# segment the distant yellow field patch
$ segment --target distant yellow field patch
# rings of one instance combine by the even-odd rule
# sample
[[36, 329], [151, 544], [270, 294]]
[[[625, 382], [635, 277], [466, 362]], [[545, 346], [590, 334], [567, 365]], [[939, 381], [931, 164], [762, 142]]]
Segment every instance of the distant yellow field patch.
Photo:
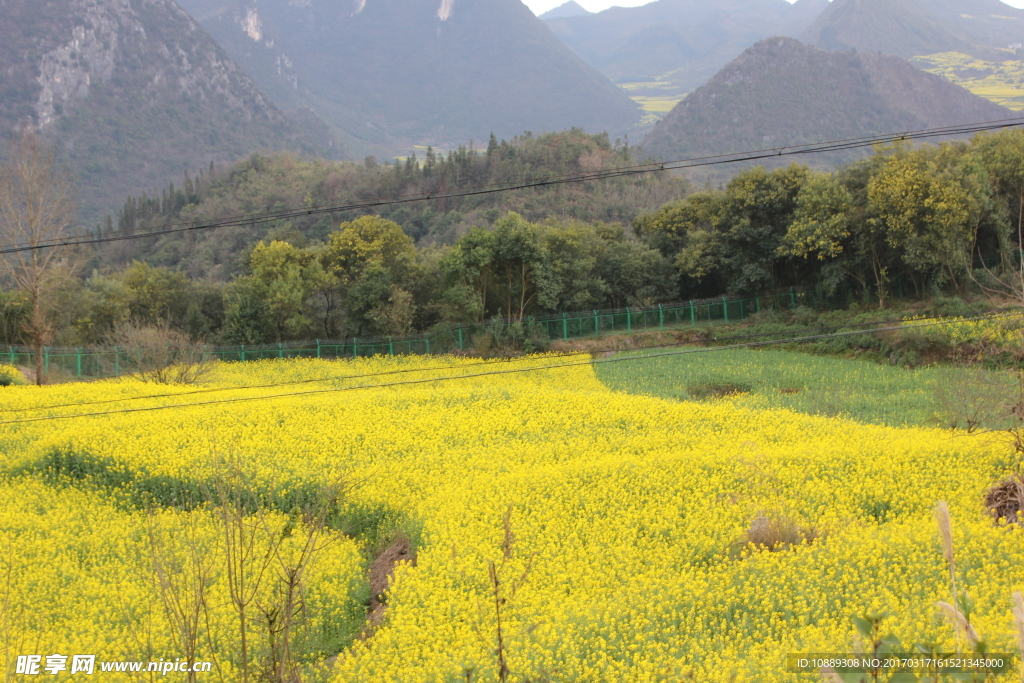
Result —
[[661, 115], [667, 114], [675, 105], [683, 99], [679, 97], [662, 97], [637, 95], [631, 98], [640, 104], [644, 111]]
[[1015, 111], [1024, 110], [1024, 61], [1011, 59], [1001, 62], [981, 60], [965, 54], [956, 52], [947, 52], [915, 57], [911, 61], [924, 70], [940, 75], [976, 94]]

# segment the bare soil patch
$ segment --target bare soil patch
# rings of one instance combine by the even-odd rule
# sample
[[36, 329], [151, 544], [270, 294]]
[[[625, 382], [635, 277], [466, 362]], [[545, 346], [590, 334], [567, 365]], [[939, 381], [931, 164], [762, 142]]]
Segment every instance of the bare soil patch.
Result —
[[360, 638], [368, 638], [383, 622], [386, 609], [386, 593], [397, 565], [402, 562], [409, 562], [412, 566], [416, 566], [416, 556], [412, 549], [411, 542], [407, 537], [401, 536], [374, 558], [369, 569], [369, 582], [371, 589], [371, 595], [366, 625]]

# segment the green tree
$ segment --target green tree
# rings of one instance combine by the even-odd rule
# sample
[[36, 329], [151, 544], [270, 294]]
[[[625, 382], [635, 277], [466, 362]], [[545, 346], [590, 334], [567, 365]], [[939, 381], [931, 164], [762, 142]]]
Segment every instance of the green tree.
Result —
[[338, 279], [340, 288], [346, 288], [358, 281], [371, 263], [377, 263], [386, 270], [395, 282], [402, 283], [413, 273], [417, 255], [413, 241], [397, 223], [375, 216], [364, 216], [352, 221], [341, 224], [338, 231], [330, 236], [323, 256], [325, 265]]
[[78, 314], [72, 322], [83, 342], [88, 343], [100, 343], [119, 325], [128, 321], [131, 317], [131, 305], [135, 294], [122, 278], [115, 275], [102, 275], [95, 272], [85, 283], [82, 293], [82, 299], [78, 308]]
[[537, 303], [543, 309], [549, 312], [582, 310], [598, 308], [603, 304], [608, 293], [608, 285], [602, 278], [598, 266], [601, 255], [606, 247], [592, 225], [575, 222], [565, 225], [551, 223], [544, 225], [539, 235], [543, 264], [537, 274]]
[[912, 269], [939, 282], [950, 281], [958, 288], [968, 271], [980, 214], [978, 198], [967, 184], [961, 168], [949, 158], [939, 159], [935, 150], [924, 149], [911, 152], [899, 150], [887, 159], [868, 185], [868, 199], [874, 206], [878, 224], [882, 227], [891, 246], [900, 250], [904, 263]]
[[643, 306], [656, 304], [678, 296], [678, 279], [671, 260], [667, 258], [659, 251], [638, 240], [623, 239], [606, 239], [597, 264], [597, 274], [607, 287], [605, 304], [616, 308], [632, 306]]
[[316, 252], [308, 249], [299, 249], [286, 242], [273, 241], [268, 244], [259, 241], [250, 256], [250, 286], [253, 294], [265, 301], [271, 313], [278, 342], [289, 336], [297, 336], [308, 330], [312, 324], [309, 316], [307, 303], [313, 294], [325, 286], [330, 278], [323, 268]]
[[835, 175], [816, 172], [809, 177], [799, 192], [791, 222], [779, 248], [780, 254], [806, 259], [813, 257], [822, 264], [823, 283], [828, 294], [834, 294], [847, 275], [863, 282], [855, 265], [856, 254], [851, 254], [849, 246], [854, 199]]
[[336, 278], [341, 307], [344, 311], [344, 328], [347, 334], [401, 334], [410, 330], [417, 311], [410, 290], [417, 273], [417, 252], [411, 238], [394, 222], [375, 216], [364, 216], [353, 221], [344, 223], [330, 236], [323, 254], [323, 261], [330, 274]]
[[[984, 169], [990, 186], [989, 197], [995, 209], [987, 213], [989, 218], [976, 243], [977, 255], [982, 258], [982, 267], [989, 277], [982, 281], [975, 279], [986, 290], [1003, 294], [1009, 294], [1018, 300], [1024, 300], [1024, 214], [1024, 130], [1008, 130], [996, 133], [981, 134], [973, 140], [971, 155], [975, 163]], [[990, 267], [985, 261], [986, 256], [999, 256], [999, 266]]]
[[235, 344], [257, 345], [266, 343], [276, 334], [274, 317], [269, 305], [263, 298], [253, 292], [250, 279], [240, 278], [233, 285], [227, 296], [228, 301], [226, 309], [223, 337], [227, 342]]
[[155, 267], [143, 262], [136, 261], [117, 276], [132, 295], [129, 303], [130, 315], [134, 320], [149, 324], [165, 321], [178, 324], [184, 319], [190, 297], [191, 282], [185, 274], [160, 267]]
[[725, 208], [722, 219], [719, 259], [730, 292], [745, 293], [775, 289], [785, 285], [794, 284], [797, 279], [795, 272], [784, 269], [788, 258], [780, 255], [779, 250], [787, 233], [797, 206], [797, 199], [810, 174], [806, 167], [793, 164], [786, 168], [769, 172], [759, 167], [740, 173], [730, 181], [726, 189]]
[[495, 276], [495, 290], [502, 303], [503, 312], [509, 317], [521, 321], [530, 307], [535, 304], [538, 291], [538, 274], [544, 267], [545, 254], [539, 238], [540, 230], [538, 226], [527, 221], [517, 214], [510, 212], [495, 224], [493, 269]]
[[440, 260], [439, 267], [445, 282], [445, 289], [440, 303], [443, 319], [455, 322], [483, 322], [488, 312], [488, 296], [492, 294], [493, 264], [495, 244], [494, 232], [475, 226], [469, 233], [457, 241]]

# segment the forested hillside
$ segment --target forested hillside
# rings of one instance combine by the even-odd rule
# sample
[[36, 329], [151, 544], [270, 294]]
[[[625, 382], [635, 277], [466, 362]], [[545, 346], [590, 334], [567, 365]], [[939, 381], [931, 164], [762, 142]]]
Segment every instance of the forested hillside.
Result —
[[88, 224], [116, 208], [127, 192], [136, 193], [178, 177], [185, 168], [230, 163], [255, 151], [292, 151], [334, 157], [341, 152], [323, 122], [310, 112], [287, 115], [266, 97], [199, 25], [171, 0], [11, 0], [0, 4], [0, 137], [9, 138], [17, 126], [37, 125], [54, 143], [77, 176], [81, 215]]
[[[939, 76], [927, 73], [898, 57], [876, 54], [831, 52], [808, 46], [787, 38], [773, 38], [758, 43], [676, 106], [643, 141], [644, 150], [660, 158], [677, 159], [807, 144], [938, 127], [1011, 118], [1011, 111], [977, 96]], [[809, 162], [824, 168], [863, 157], [863, 151], [816, 156]]]
[[[167, 322], [208, 341], [252, 344], [293, 339], [396, 335], [458, 322], [480, 322], [498, 316], [520, 319], [553, 312], [644, 305], [728, 294], [755, 295], [795, 287], [809, 291], [808, 301], [883, 306], [894, 293], [960, 291], [980, 285], [999, 288], [994, 278], [1016, 263], [1024, 180], [1024, 132], [1014, 130], [934, 147], [894, 146], [831, 174], [796, 165], [768, 172], [760, 167], [739, 172], [722, 190], [710, 189], [657, 205], [682, 189], [663, 178], [512, 194], [447, 211], [419, 205], [381, 216], [351, 214], [259, 232], [238, 228], [167, 237], [152, 249], [141, 240], [84, 254], [93, 259], [63, 291], [53, 324], [60, 344], [76, 345], [101, 343], [119, 322]], [[120, 219], [123, 228], [157, 225], [158, 211], [177, 221], [207, 210], [227, 214], [287, 207], [296, 192], [318, 192], [350, 183], [368, 192], [429, 187], [468, 168], [487, 169], [487, 156], [465, 154], [395, 167], [328, 169], [283, 158], [255, 158], [211, 178], [207, 173], [158, 199], [130, 200]], [[579, 149], [602, 150], [605, 163], [629, 163], [627, 152], [599, 146], [601, 140], [579, 135], [571, 143], [545, 138], [492, 145], [490, 177], [520, 173], [546, 158], [550, 171], [579, 163]], [[3, 341], [18, 342], [27, 303], [22, 293], [4, 293]], [[433, 242], [429, 231], [416, 240], [410, 235], [427, 216], [452, 230], [446, 244]]]
[[[100, 230], [141, 231], [169, 223], [201, 221], [226, 216], [241, 216], [309, 206], [319, 207], [426, 192], [438, 192], [533, 180], [636, 163], [635, 148], [610, 143], [607, 136], [572, 131], [542, 136], [521, 136], [508, 141], [494, 139], [481, 151], [465, 147], [441, 156], [429, 148], [423, 158], [413, 156], [390, 165], [368, 158], [363, 164], [304, 161], [292, 156], [255, 156], [232, 167], [205, 171], [197, 177], [185, 177], [174, 186], [149, 195], [132, 197]], [[548, 219], [629, 224], [638, 214], [684, 194], [686, 183], [665, 174], [457, 198], [382, 207], [381, 215], [400, 224], [407, 235], [420, 244], [450, 244], [475, 225], [490, 225], [509, 210], [536, 222]], [[257, 240], [279, 238], [305, 243], [323, 241], [342, 221], [355, 219], [363, 213], [340, 211], [277, 224], [222, 229], [211, 233], [200, 233], [186, 241], [176, 234], [157, 241], [147, 239], [116, 245], [98, 255], [98, 266], [117, 265], [136, 259], [181, 270], [196, 278], [229, 279], [243, 266], [244, 254]]]

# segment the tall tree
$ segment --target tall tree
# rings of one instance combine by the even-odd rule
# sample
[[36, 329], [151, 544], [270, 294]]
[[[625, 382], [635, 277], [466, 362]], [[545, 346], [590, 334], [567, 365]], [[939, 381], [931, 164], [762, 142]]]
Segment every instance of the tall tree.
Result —
[[539, 227], [527, 221], [517, 214], [511, 212], [496, 223], [494, 231], [494, 271], [496, 275], [496, 288], [503, 300], [504, 311], [507, 316], [521, 321], [537, 295], [538, 275], [544, 264], [544, 251], [539, 239]]
[[64, 235], [71, 225], [75, 214], [72, 182], [68, 173], [56, 163], [53, 150], [30, 130], [26, 129], [12, 147], [6, 164], [0, 167], [0, 241], [4, 246], [15, 245], [24, 246], [26, 250], [0, 255], [3, 270], [17, 289], [21, 291], [29, 304], [22, 331], [33, 350], [36, 384], [45, 384], [44, 347], [51, 343], [55, 332], [53, 320], [56, 306], [55, 297], [60, 287], [73, 277], [75, 268], [67, 250], [45, 246]]
[[299, 249], [286, 242], [272, 241], [268, 244], [260, 241], [250, 255], [250, 280], [253, 292], [265, 301], [272, 313], [279, 342], [287, 337], [300, 334], [312, 325], [306, 311], [307, 301], [314, 293], [323, 288], [330, 278], [323, 268], [316, 252], [308, 249]]
[[953, 160], [936, 163], [934, 150], [924, 149], [911, 152], [899, 152], [888, 159], [868, 185], [868, 199], [874, 206], [889, 243], [902, 251], [905, 264], [923, 276], [930, 276], [940, 282], [949, 281], [958, 287], [968, 268], [980, 211], [977, 199], [965, 182], [965, 177]]

